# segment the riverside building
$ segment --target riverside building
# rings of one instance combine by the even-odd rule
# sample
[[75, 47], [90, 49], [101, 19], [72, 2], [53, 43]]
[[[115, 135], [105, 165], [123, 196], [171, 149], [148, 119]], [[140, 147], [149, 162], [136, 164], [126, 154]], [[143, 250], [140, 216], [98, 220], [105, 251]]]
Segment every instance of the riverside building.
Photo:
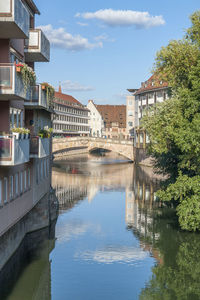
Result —
[[[48, 40], [41, 29], [35, 28], [35, 14], [41, 14], [32, 0], [4, 0], [0, 2], [0, 239], [3, 235], [4, 241], [4, 247], [8, 243], [9, 247], [5, 252], [0, 264], [0, 269], [5, 259], [10, 258], [11, 254], [16, 250], [25, 235], [30, 228], [25, 217], [38, 204], [41, 210], [43, 198], [47, 200], [43, 206], [43, 214], [46, 214], [47, 218], [42, 219], [42, 226], [48, 226], [49, 219], [47, 215], [48, 203], [51, 179], [51, 139], [48, 130], [51, 126], [51, 102], [48, 96], [47, 89], [41, 84], [35, 83], [36, 75], [34, 71], [35, 62], [48, 62], [50, 58], [50, 45]], [[36, 222], [32, 221], [32, 225], [31, 230], [38, 229]], [[9, 235], [4, 236], [9, 229]], [[2, 258], [2, 251], [0, 251], [0, 257]], [[27, 75], [30, 80], [27, 80]]]
[[88, 136], [90, 132], [89, 127], [89, 110], [73, 97], [69, 95], [62, 93], [61, 87], [59, 87], [59, 91], [55, 93], [53, 104], [54, 109], [53, 120], [53, 130], [54, 136], [60, 136], [64, 137], [71, 136]]
[[134, 126], [134, 144], [136, 148], [146, 148], [146, 144], [148, 144], [149, 140], [148, 136], [145, 131], [141, 128], [140, 127], [142, 118], [149, 108], [156, 104], [156, 103], [160, 103], [164, 101], [169, 98], [169, 87], [167, 82], [164, 82], [158, 78], [153, 75], [146, 81], [141, 83], [141, 87], [137, 90], [135, 89], [131, 89], [127, 90], [132, 94], [133, 107], [134, 111], [134, 120], [133, 118]]
[[126, 126], [126, 106], [124, 105], [97, 105], [91, 100], [90, 99], [87, 107], [90, 109], [90, 135], [94, 137], [101, 137], [115, 139], [126, 139], [127, 137]]

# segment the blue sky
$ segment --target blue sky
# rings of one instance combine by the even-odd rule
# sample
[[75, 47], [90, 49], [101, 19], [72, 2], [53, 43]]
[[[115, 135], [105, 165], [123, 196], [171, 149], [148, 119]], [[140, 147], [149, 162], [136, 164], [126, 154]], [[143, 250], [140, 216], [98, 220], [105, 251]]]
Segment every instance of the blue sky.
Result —
[[142, 0], [138, 1], [130, 0], [75, 0], [71, 1], [61, 0], [34, 0], [42, 14], [36, 17], [36, 26], [42, 27], [51, 42], [51, 63], [36, 63], [36, 69], [39, 82], [47, 81], [57, 88], [61, 80], [63, 91], [73, 96], [85, 105], [90, 98], [98, 104], [125, 104], [126, 88], [139, 88], [142, 81], [146, 80], [150, 75], [156, 52], [163, 46], [167, 45], [170, 40], [182, 38], [185, 29], [190, 26], [189, 15], [200, 8], [199, 0], [169, 0], [165, 1], [151, 0]]

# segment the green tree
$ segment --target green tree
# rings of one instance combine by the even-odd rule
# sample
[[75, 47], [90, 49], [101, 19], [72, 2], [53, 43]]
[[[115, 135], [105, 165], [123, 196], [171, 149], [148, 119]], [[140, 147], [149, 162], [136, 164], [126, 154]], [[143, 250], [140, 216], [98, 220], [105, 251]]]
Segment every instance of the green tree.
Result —
[[142, 121], [142, 127], [148, 132], [150, 140], [150, 145], [149, 150], [151, 154], [155, 159], [155, 168], [159, 169], [163, 174], [168, 174], [168, 179], [165, 186], [158, 194], [160, 198], [165, 201], [174, 201], [176, 207], [180, 225], [184, 229], [194, 231], [200, 229], [200, 11], [196, 11], [191, 17], [192, 26], [188, 29], [185, 37], [181, 40], [175, 41], [171, 41], [168, 46], [161, 48], [156, 57], [154, 72], [163, 79], [168, 81], [171, 88], [172, 98], [162, 103], [157, 105], [151, 110], [147, 112]]

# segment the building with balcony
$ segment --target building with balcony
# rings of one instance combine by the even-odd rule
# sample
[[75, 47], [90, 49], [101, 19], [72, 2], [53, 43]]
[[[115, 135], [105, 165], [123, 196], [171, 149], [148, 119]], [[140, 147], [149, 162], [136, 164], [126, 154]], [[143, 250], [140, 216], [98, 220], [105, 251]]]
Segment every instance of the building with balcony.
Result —
[[160, 103], [164, 101], [169, 98], [169, 87], [167, 82], [164, 82], [154, 75], [153, 75], [146, 81], [141, 83], [141, 87], [137, 90], [138, 89], [127, 89], [133, 95], [127, 97], [127, 101], [130, 101], [128, 97], [132, 97], [131, 99], [133, 106], [134, 116], [133, 120], [134, 128], [134, 144], [136, 148], [140, 148], [145, 149], [147, 144], [149, 143], [149, 139], [147, 134], [142, 128], [138, 128], [140, 127], [142, 117], [146, 114], [147, 110], [157, 103]]
[[[41, 85], [36, 83], [35, 62], [41, 61], [45, 62], [49, 60], [50, 47], [49, 42], [42, 31], [39, 29], [35, 29], [35, 15], [40, 13], [33, 0], [4, 0], [0, 2], [0, 239], [7, 231], [11, 232], [12, 228], [16, 228], [19, 220], [23, 221], [24, 216], [31, 211], [35, 205], [39, 203], [41, 199], [49, 195], [51, 179], [51, 139], [48, 129], [51, 128], [51, 111], [52, 113], [51, 101], [46, 90]], [[16, 247], [20, 244], [21, 240], [15, 234], [16, 242]], [[30, 80], [26, 80], [27, 71], [29, 76]]]
[[60, 136], [64, 137], [69, 136], [88, 136], [90, 132], [89, 127], [89, 110], [73, 97], [69, 95], [63, 94], [59, 86], [59, 91], [55, 92], [55, 96], [53, 102], [54, 114], [52, 115], [53, 121], [53, 132], [54, 136]]

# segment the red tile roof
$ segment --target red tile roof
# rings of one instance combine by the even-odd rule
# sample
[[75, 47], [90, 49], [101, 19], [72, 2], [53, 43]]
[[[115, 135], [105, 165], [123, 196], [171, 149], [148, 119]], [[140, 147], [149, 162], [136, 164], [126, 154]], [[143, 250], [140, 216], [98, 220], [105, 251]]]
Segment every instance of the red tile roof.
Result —
[[120, 128], [126, 128], [126, 106], [124, 105], [95, 105], [95, 106], [101, 115], [104, 120], [106, 128], [111, 128], [113, 122], [118, 122]]
[[56, 101], [57, 98], [59, 102], [59, 99], [65, 101], [67, 106], [68, 104], [66, 103], [74, 104], [72, 105], [77, 105], [83, 107], [83, 105], [76, 99], [72, 96], [58, 92], [55, 92], [54, 96], [55, 98], [54, 100]]
[[[150, 91], [153, 91], [159, 89], [166, 88], [168, 87], [168, 83], [167, 82], [163, 82], [162, 80], [157, 77], [159, 76], [152, 75], [146, 82], [142, 83], [141, 88], [134, 94], [137, 95]], [[153, 86], [152, 84], [153, 82]]]

